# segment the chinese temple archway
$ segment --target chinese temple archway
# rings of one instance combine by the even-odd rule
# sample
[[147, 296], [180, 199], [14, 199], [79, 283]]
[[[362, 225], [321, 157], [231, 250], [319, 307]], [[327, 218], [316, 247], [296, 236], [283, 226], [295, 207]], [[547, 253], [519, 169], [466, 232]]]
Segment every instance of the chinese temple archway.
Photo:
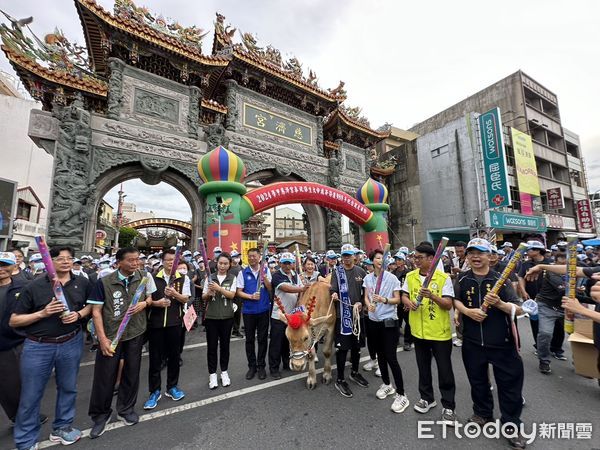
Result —
[[242, 183], [245, 176], [245, 169], [243, 161], [231, 151], [219, 146], [201, 158], [198, 164], [198, 172], [204, 183], [200, 188], [200, 193], [207, 198], [207, 221], [206, 228], [208, 249], [220, 246], [226, 251], [240, 250], [242, 237], [242, 224], [253, 215], [280, 205], [295, 203], [315, 204], [339, 212], [364, 229], [364, 248], [368, 252], [377, 248], [383, 248], [389, 241], [386, 216], [389, 206], [386, 202], [387, 198], [387, 188], [382, 184], [370, 178], [357, 191], [356, 198], [338, 189], [313, 182], [278, 182], [261, 187], [248, 192]]

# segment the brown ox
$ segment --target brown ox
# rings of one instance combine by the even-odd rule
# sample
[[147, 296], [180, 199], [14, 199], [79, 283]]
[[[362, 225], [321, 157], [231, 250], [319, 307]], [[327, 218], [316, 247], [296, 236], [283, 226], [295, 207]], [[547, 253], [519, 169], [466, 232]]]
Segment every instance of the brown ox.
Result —
[[295, 371], [301, 371], [305, 369], [308, 362], [309, 370], [307, 381], [307, 389], [314, 389], [317, 384], [315, 366], [315, 353], [314, 344], [322, 337], [326, 338], [323, 346], [324, 364], [323, 383], [328, 384], [332, 381], [331, 368], [331, 357], [333, 349], [336, 315], [335, 306], [332, 302], [329, 290], [330, 285], [326, 282], [317, 282], [310, 286], [304, 293], [298, 302], [298, 306], [304, 306], [306, 312], [299, 312], [292, 314], [286, 314], [279, 302], [279, 318], [288, 325], [286, 329], [286, 336], [289, 342], [290, 350], [290, 368]]

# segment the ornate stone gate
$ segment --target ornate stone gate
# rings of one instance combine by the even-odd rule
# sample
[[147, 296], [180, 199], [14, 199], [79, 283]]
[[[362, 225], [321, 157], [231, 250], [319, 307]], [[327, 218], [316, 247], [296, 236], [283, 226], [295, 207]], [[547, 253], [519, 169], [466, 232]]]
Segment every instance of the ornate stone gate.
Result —
[[[283, 60], [279, 51], [270, 46], [260, 47], [251, 34], [241, 34], [241, 43], [234, 43], [235, 30], [218, 13], [215, 25], [211, 55], [202, 54], [202, 39], [207, 33], [196, 27], [185, 27], [150, 15], [146, 9], [135, 6], [130, 0], [116, 0], [113, 14], [104, 10], [92, 0], [76, 0], [75, 4], [86, 35], [86, 48], [69, 43], [65, 37], [55, 32], [37, 40], [27, 39], [17, 22], [1, 26], [3, 50], [32, 96], [42, 102], [43, 111], [31, 111], [29, 135], [40, 146], [55, 156], [48, 234], [50, 242], [68, 244], [87, 250], [93, 246], [96, 212], [101, 199], [111, 187], [126, 179], [139, 178], [150, 185], [165, 181], [178, 188], [192, 208], [193, 243], [203, 230], [203, 201], [197, 192], [201, 182], [196, 169], [197, 160], [216, 145], [224, 145], [244, 159], [248, 170], [248, 180], [301, 180], [322, 183], [354, 194], [368, 176], [368, 149], [390, 133], [387, 129], [373, 130], [357, 109], [343, 106], [346, 95], [343, 81], [337, 88], [326, 90], [319, 87], [316, 74], [311, 70], [306, 74], [297, 58]], [[307, 208], [313, 247], [320, 250], [341, 245], [340, 215], [313, 205]]]

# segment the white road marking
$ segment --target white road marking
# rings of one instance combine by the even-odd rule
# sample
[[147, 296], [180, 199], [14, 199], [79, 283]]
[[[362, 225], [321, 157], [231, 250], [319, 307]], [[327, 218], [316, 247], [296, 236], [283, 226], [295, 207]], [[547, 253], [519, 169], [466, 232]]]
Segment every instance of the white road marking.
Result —
[[[146, 414], [140, 416], [140, 422], [148, 421], [194, 409], [244, 395], [252, 393], [308, 377], [306, 372], [296, 374], [286, 377], [279, 380], [275, 380], [244, 388], [201, 400]], [[119, 421], [107, 424], [105, 433], [114, 430], [122, 428], [126, 426], [123, 422]], [[39, 448], [45, 448], [55, 446], [60, 444], [47, 440], [39, 443]], [[91, 428], [82, 431], [82, 438], [88, 438]], [[371, 359], [368, 355], [361, 358], [359, 362], [364, 362]], [[316, 369], [316, 374], [322, 373], [324, 368]], [[332, 364], [332, 370], [336, 368], [336, 364]], [[396, 352], [403, 351], [401, 347]], [[346, 365], [350, 365], [349, 361]], [[198, 346], [200, 344], [193, 344]]]
[[[187, 345], [182, 348], [185, 350], [202, 347], [204, 347], [208, 344], [205, 342], [201, 342], [203, 343], [199, 343]], [[91, 366], [95, 364], [95, 358], [94, 360], [81, 363], [80, 366], [81, 367]], [[245, 339], [235, 337], [237, 338], [231, 338], [231, 342], [241, 341], [245, 341]], [[148, 356], [148, 352], [142, 352], [142, 357], [147, 356]]]

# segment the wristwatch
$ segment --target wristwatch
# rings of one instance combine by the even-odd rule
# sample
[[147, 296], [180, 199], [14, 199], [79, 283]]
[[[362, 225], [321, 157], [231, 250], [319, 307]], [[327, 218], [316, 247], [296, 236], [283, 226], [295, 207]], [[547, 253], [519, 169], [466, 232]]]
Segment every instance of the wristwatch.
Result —
[[387, 304], [388, 304], [389, 300], [386, 296], [384, 303]]

